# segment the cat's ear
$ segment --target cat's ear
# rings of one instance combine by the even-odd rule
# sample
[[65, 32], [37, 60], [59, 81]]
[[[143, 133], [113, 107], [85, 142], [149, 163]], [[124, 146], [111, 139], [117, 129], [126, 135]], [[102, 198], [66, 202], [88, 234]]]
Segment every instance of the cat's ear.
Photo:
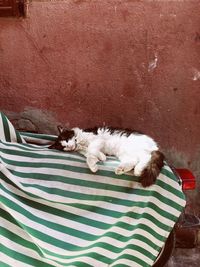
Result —
[[58, 125], [57, 128], [59, 132], [60, 135], [63, 131], [65, 129], [60, 125]]

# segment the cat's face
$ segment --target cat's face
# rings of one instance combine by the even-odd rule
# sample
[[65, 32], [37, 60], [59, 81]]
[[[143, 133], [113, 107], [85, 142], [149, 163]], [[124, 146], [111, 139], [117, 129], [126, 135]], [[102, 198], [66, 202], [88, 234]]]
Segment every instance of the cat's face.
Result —
[[80, 128], [66, 129], [61, 128], [63, 127], [58, 127], [60, 133], [54, 144], [49, 147], [51, 149], [55, 149], [65, 151], [71, 151], [86, 150], [88, 145], [87, 142], [82, 134], [82, 130], [78, 129]]
[[75, 151], [77, 147], [76, 140], [76, 138], [74, 130], [68, 130], [63, 129], [65, 130], [60, 131], [60, 133], [54, 144], [49, 147], [49, 148], [54, 149], [68, 151]]

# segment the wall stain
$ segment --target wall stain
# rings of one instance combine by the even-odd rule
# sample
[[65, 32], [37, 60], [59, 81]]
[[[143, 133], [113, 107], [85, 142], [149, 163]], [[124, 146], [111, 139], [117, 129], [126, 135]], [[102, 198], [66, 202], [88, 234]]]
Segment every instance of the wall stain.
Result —
[[90, 2], [90, 0], [74, 0], [72, 1], [76, 4], [81, 4]]
[[126, 9], [122, 10], [121, 9], [122, 18], [123, 16], [123, 21], [126, 22], [130, 14], [130, 12]]
[[195, 42], [200, 42], [200, 33], [196, 32], [195, 39], [194, 37]]

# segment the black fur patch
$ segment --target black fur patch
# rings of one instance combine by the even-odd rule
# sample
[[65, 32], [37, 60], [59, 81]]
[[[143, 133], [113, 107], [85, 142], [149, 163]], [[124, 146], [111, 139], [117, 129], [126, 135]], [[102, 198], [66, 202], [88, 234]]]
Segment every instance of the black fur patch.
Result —
[[93, 127], [95, 128], [90, 128], [84, 129], [84, 132], [90, 132], [96, 135], [98, 134], [98, 129], [108, 130], [110, 133], [112, 135], [116, 133], [122, 136], [123, 135], [127, 136], [127, 137], [131, 135], [132, 134], [142, 135], [144, 133], [142, 133], [138, 131], [132, 130], [128, 128], [123, 129], [118, 127]]
[[84, 129], [84, 132], [90, 132], [96, 135], [98, 134], [98, 129], [100, 128], [97, 127], [93, 127], [95, 128], [88, 128]]
[[56, 138], [55, 143], [48, 147], [51, 149], [63, 150], [64, 147], [61, 145], [61, 141], [67, 141], [71, 139], [75, 134], [76, 133], [72, 130], [64, 129], [59, 135], [57, 139]]
[[123, 129], [118, 127], [106, 127], [106, 129], [108, 129], [111, 134], [115, 134], [116, 133], [122, 135], [120, 136], [124, 135], [128, 137], [129, 136], [132, 134], [142, 135], [144, 134], [138, 131], [127, 128]]

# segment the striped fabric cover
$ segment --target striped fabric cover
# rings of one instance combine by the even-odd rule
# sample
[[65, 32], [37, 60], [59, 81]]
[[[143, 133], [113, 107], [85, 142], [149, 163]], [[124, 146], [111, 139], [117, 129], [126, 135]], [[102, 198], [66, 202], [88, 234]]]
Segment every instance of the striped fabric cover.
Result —
[[23, 143], [25, 142], [21, 135], [20, 135], [18, 131], [17, 132], [11, 123], [4, 114], [0, 112], [0, 140], [6, 141], [9, 142], [14, 142]]
[[[159, 252], [185, 205], [185, 200], [181, 188], [172, 172], [168, 166], [164, 167], [155, 185], [148, 188], [142, 188], [135, 177], [128, 175], [116, 176], [113, 170], [118, 164], [117, 160], [111, 157], [104, 163], [99, 165], [100, 170], [96, 174], [92, 174], [86, 165], [84, 157], [76, 153], [69, 153], [50, 150], [44, 144], [46, 139], [46, 144], [56, 138], [52, 136], [28, 134], [18, 134], [2, 113], [1, 118], [1, 138], [0, 149], [1, 153], [0, 174], [0, 267], [26, 267], [30, 266], [43, 267], [61, 267], [65, 266], [94, 267], [103, 267], [107, 266], [122, 267], [152, 266]], [[44, 145], [27, 144], [22, 141], [31, 139]]]

